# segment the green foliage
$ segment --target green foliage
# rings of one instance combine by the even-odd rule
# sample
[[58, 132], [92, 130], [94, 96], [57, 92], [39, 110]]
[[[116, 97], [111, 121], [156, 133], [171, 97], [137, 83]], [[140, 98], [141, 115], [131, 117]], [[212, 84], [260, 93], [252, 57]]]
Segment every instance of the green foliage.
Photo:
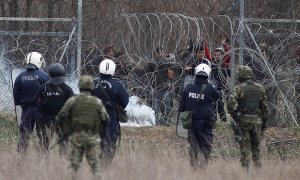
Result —
[[12, 118], [7, 118], [7, 115], [0, 114], [0, 149], [7, 146], [8, 145], [13, 145], [16, 143], [18, 134], [18, 129], [16, 121], [10, 120]]
[[232, 129], [231, 128], [230, 123], [228, 123], [217, 121], [216, 124], [216, 129], [221, 132], [227, 131]]

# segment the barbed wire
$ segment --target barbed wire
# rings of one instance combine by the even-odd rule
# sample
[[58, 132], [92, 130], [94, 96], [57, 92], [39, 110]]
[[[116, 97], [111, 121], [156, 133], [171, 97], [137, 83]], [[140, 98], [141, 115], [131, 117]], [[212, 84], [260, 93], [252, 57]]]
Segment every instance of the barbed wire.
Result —
[[[163, 87], [158, 87], [154, 86], [156, 80], [155, 71], [151, 72], [147, 71], [147, 66], [151, 63], [156, 65], [163, 64], [167, 64], [172, 68], [178, 69], [176, 77], [168, 87], [168, 91], [175, 97], [172, 111], [176, 113], [184, 76], [184, 67], [187, 61], [183, 57], [184, 52], [186, 52], [191, 40], [196, 44], [200, 44], [203, 40], [207, 41], [211, 53], [213, 53], [214, 49], [222, 45], [220, 41], [222, 36], [226, 35], [231, 38], [231, 49], [228, 53], [232, 55], [232, 61], [238, 58], [238, 54], [241, 49], [238, 41], [241, 25], [238, 20], [229, 17], [225, 15], [213, 17], [196, 17], [173, 13], [127, 13], [123, 12], [114, 25], [121, 27], [114, 32], [113, 43], [120, 51], [118, 56], [112, 57], [118, 66], [116, 77], [120, 79], [126, 86], [130, 93], [142, 97], [148, 105], [154, 107], [153, 101], [157, 98], [155, 92], [160, 92]], [[266, 87], [268, 92], [272, 92], [269, 98], [269, 103], [271, 108], [277, 115], [272, 118], [273, 124], [278, 125], [285, 125], [291, 122], [292, 115], [297, 116], [297, 100], [299, 100], [299, 77], [300, 72], [299, 65], [299, 55], [296, 54], [298, 49], [299, 35], [296, 25], [291, 24], [290, 27], [284, 28], [279, 26], [262, 23], [248, 23], [249, 29], [253, 36], [256, 43], [259, 44], [265, 43], [268, 47], [260, 47], [261, 51], [265, 53], [264, 59], [252, 40], [250, 33], [246, 33], [245, 43], [243, 44], [244, 56], [243, 62], [254, 69], [256, 81], [261, 83]], [[75, 64], [76, 58], [74, 48], [76, 40], [67, 41], [67, 37], [62, 36], [52, 37], [36, 37], [25, 33], [19, 35], [1, 36], [1, 44], [2, 50], [1, 57], [1, 94], [7, 90], [11, 91], [9, 78], [11, 69], [17, 67], [24, 67], [24, 60], [25, 54], [34, 49], [42, 52], [47, 58], [48, 66], [53, 63], [59, 60], [65, 46], [69, 42], [70, 44], [65, 56], [61, 62], [67, 67], [69, 76], [74, 75], [76, 69]], [[100, 62], [104, 55], [103, 50], [106, 45], [97, 43], [97, 37], [96, 40], [84, 40], [82, 50], [83, 56], [81, 69], [83, 74], [89, 74], [93, 76], [99, 75], [98, 68]], [[160, 46], [166, 53], [174, 54], [174, 58], [169, 61], [158, 62], [155, 50]], [[2, 98], [1, 107], [13, 107], [13, 102], [11, 97], [4, 102]], [[287, 105], [291, 105], [291, 113], [286, 112], [286, 108], [281, 102], [287, 100]], [[226, 82], [226, 78], [222, 76], [221, 81], [229, 91], [230, 87]], [[236, 69], [237, 63], [233, 62], [232, 71]], [[282, 91], [281, 97], [278, 90]], [[234, 76], [230, 81], [234, 81]], [[275, 88], [276, 83], [279, 88]]]

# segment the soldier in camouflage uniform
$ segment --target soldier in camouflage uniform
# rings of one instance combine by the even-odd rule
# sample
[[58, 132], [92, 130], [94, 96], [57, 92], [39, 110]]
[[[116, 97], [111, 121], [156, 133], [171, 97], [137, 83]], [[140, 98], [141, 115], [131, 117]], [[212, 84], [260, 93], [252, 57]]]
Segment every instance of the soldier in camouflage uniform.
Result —
[[91, 90], [92, 92], [94, 86], [92, 78], [89, 76], [82, 76], [79, 81], [78, 86], [80, 90], [80, 94], [72, 97], [67, 101], [62, 109], [59, 113], [56, 118], [58, 122], [69, 121], [70, 132], [65, 132], [66, 134], [70, 134], [70, 140], [71, 148], [70, 159], [71, 163], [70, 168], [72, 172], [72, 177], [75, 178], [80, 163], [85, 152], [87, 161], [91, 167], [94, 175], [97, 173], [98, 175], [98, 154], [97, 149], [99, 149], [100, 138], [99, 137], [99, 130], [106, 126], [109, 121], [109, 117], [105, 108], [101, 100], [91, 95]]
[[266, 128], [267, 116], [267, 105], [266, 98], [267, 100], [265, 89], [262, 85], [253, 81], [253, 74], [252, 69], [248, 66], [239, 66], [237, 74], [238, 75], [240, 84], [235, 87], [231, 95], [228, 104], [228, 110], [231, 115], [235, 120], [240, 128], [241, 134], [241, 140], [239, 141], [241, 153], [241, 163], [243, 168], [249, 169], [250, 159], [250, 152], [252, 152], [252, 159], [254, 163], [254, 166], [258, 168], [261, 167], [260, 152], [260, 143], [263, 132]]

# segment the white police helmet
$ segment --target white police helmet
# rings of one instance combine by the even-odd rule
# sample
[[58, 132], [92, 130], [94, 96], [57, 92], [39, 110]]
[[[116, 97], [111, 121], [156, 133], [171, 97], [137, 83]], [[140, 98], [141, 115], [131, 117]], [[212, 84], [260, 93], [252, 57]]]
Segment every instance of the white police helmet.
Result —
[[111, 75], [113, 76], [115, 72], [116, 66], [116, 64], [110, 59], [105, 59], [100, 63], [99, 68], [99, 72], [102, 74]]
[[36, 52], [32, 52], [28, 54], [26, 58], [26, 64], [27, 64], [26, 68], [28, 69], [32, 69], [41, 68], [42, 64], [43, 64], [44, 60], [43, 56], [40, 53]]
[[209, 67], [210, 66], [204, 63], [201, 63], [203, 64], [199, 64], [196, 68], [195, 66], [195, 72], [196, 76], [203, 76], [208, 77], [210, 76], [211, 68]]

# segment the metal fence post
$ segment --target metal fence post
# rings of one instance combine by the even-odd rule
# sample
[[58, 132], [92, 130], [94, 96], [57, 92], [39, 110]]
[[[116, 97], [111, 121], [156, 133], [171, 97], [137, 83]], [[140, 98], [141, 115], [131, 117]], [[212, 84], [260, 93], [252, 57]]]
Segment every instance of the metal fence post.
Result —
[[244, 0], [241, 0], [240, 3], [240, 23], [239, 40], [239, 55], [238, 64], [241, 65], [243, 64], [243, 59], [244, 45], [245, 41], [244, 32], [244, 8], [245, 8], [244, 4]]
[[82, 40], [82, 0], [78, 0], [78, 9], [77, 26], [77, 64], [76, 73], [76, 77], [80, 77], [81, 73], [81, 56]]

